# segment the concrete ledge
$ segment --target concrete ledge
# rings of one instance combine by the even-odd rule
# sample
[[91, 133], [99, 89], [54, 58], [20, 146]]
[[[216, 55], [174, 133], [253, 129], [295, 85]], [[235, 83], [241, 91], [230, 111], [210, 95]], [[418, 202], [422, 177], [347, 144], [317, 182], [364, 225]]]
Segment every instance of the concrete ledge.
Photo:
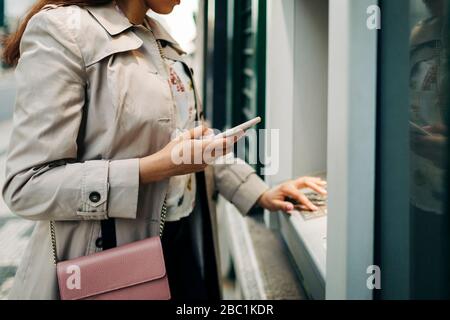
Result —
[[230, 273], [235, 275], [234, 283], [235, 291], [233, 295], [224, 297], [231, 299], [258, 300], [301, 300], [306, 298], [295, 268], [291, 262], [286, 248], [281, 238], [273, 231], [268, 229], [262, 220], [254, 217], [242, 217], [235, 207], [221, 197], [218, 207], [219, 235], [223, 275], [225, 282], [230, 281]]

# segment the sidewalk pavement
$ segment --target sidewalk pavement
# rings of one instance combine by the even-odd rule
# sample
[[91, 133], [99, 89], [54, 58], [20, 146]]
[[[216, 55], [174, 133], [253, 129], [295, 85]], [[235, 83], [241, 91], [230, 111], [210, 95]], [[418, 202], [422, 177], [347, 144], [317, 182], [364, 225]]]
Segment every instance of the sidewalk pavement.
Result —
[[[30, 221], [25, 220], [13, 215], [5, 204], [0, 195], [0, 300], [6, 299], [13, 282], [13, 278], [17, 269], [34, 227], [34, 223]], [[7, 147], [12, 125], [11, 121], [0, 121], [0, 186], [3, 186], [5, 178], [4, 178]]]

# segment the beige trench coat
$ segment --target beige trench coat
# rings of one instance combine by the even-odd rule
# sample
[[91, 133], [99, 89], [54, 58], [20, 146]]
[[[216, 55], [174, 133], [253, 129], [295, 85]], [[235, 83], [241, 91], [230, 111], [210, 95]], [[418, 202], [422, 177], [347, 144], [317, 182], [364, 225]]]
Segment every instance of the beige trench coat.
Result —
[[[55, 268], [52, 262], [49, 220], [56, 220], [58, 255], [60, 261], [91, 254], [99, 250], [94, 243], [101, 233], [100, 220], [115, 218], [118, 246], [158, 235], [161, 208], [167, 190], [168, 180], [141, 186], [139, 179], [139, 158], [158, 152], [169, 142], [175, 123], [172, 97], [168, 83], [158, 71], [159, 54], [155, 38], [151, 61], [144, 59], [140, 51], [143, 41], [150, 41], [138, 36], [137, 29], [111, 5], [97, 7], [80, 8], [76, 6], [64, 7], [48, 6], [31, 19], [21, 42], [21, 57], [16, 72], [18, 91], [14, 116], [14, 126], [9, 151], [3, 197], [12, 211], [23, 218], [38, 221], [30, 242], [16, 276], [10, 299], [58, 299]], [[214, 231], [215, 227], [215, 206], [212, 196], [218, 191], [245, 215], [267, 188], [247, 163], [209, 167], [206, 171], [206, 188]], [[181, 61], [183, 52], [177, 44], [157, 22], [151, 21], [155, 37], [168, 44], [164, 49], [166, 57]], [[201, 118], [201, 104], [198, 109]]]

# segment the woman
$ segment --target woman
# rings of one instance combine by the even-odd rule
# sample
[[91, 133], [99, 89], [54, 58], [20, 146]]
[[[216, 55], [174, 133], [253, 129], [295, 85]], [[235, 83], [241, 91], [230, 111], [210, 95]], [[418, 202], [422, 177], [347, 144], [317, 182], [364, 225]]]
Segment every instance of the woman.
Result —
[[[214, 196], [218, 191], [246, 215], [255, 204], [272, 211], [278, 210], [291, 211], [294, 206], [284, 198], [289, 197], [312, 209], [316, 209], [298, 189], [308, 187], [325, 194], [323, 181], [312, 178], [303, 178], [269, 189], [250, 167], [242, 162], [208, 166], [205, 159], [198, 164], [175, 164], [171, 156], [176, 148], [189, 146], [195, 154], [212, 148], [220, 154], [227, 153], [237, 137], [220, 140], [200, 140], [208, 131], [202, 127], [193, 128], [195, 119], [202, 119], [203, 115], [189, 69], [183, 61], [181, 48], [159, 24], [146, 16], [148, 9], [160, 14], [169, 14], [179, 0], [58, 1], [41, 0], [33, 8], [18, 31], [6, 42], [5, 57], [8, 63], [17, 63], [18, 91], [11, 142], [7, 164], [7, 180], [3, 190], [4, 199], [13, 212], [27, 219], [39, 220], [17, 275], [10, 298], [57, 299], [58, 293], [54, 267], [52, 263], [49, 221], [56, 221], [57, 259], [64, 260], [91, 254], [97, 251], [158, 235], [163, 205], [167, 203], [167, 221], [163, 239], [163, 246], [173, 299], [218, 299], [218, 280], [214, 248], [217, 242], [212, 231], [215, 227]], [[186, 132], [173, 139], [175, 132]]]

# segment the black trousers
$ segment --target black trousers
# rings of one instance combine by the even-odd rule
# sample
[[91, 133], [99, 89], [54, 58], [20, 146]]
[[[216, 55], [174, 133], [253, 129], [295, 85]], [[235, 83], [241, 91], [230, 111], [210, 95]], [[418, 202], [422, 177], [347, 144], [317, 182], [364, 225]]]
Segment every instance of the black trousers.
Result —
[[190, 225], [192, 219], [192, 215], [177, 222], [167, 222], [162, 239], [162, 243], [164, 254], [167, 273], [171, 292], [172, 300], [179, 301], [179, 300], [190, 301], [207, 300], [207, 291], [205, 281], [203, 277], [199, 261], [195, 252], [195, 244]]

